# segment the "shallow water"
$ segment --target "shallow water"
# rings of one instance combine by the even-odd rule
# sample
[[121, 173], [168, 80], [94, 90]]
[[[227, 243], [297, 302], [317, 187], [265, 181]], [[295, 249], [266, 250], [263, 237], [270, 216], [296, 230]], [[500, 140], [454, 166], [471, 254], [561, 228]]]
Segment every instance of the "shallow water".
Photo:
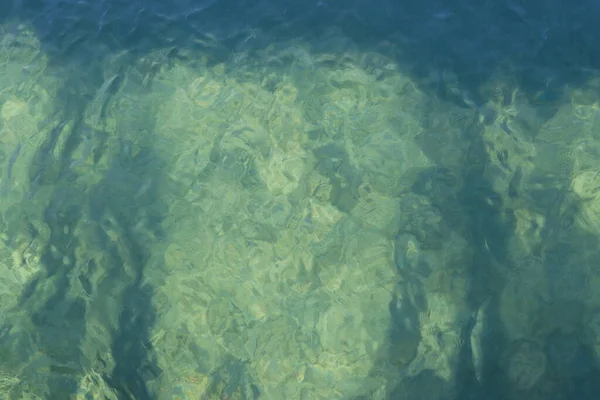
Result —
[[600, 211], [598, 152], [600, 127], [598, 5], [592, 1], [572, 6], [557, 2], [459, 2], [276, 1], [211, 0], [163, 2], [15, 1], [0, 13], [0, 152], [2, 196], [0, 200], [0, 397], [10, 399], [556, 399], [589, 398], [596, 393], [600, 337], [597, 259]]

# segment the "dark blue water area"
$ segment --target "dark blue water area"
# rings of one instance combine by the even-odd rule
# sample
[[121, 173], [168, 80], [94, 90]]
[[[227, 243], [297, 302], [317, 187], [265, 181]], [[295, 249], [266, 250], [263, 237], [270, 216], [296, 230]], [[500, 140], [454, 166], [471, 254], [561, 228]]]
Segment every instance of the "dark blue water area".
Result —
[[[388, 55], [424, 92], [460, 107], [483, 104], [478, 88], [489, 82], [498, 65], [509, 65], [514, 74], [511, 78], [526, 96], [534, 98], [542, 91], [549, 104], [558, 99], [565, 88], [582, 86], [600, 71], [600, 0], [572, 2], [553, 0], [448, 1], [358, 0], [202, 0], [147, 1], [89, 0], [4, 0], [0, 9], [0, 18], [15, 29], [21, 23], [32, 26], [53, 65], [78, 65], [81, 76], [65, 76], [65, 93], [73, 83], [97, 72], [103, 59], [124, 50], [138, 58], [157, 50], [163, 51], [166, 58], [190, 58], [205, 51], [224, 61], [252, 34], [263, 39], [253, 50], [260, 50], [260, 43], [282, 42], [286, 39], [300, 38], [319, 47], [319, 40], [329, 29], [338, 29], [365, 52], [372, 50]], [[104, 379], [124, 399], [152, 399], [152, 394], [144, 383], [160, 375], [160, 371], [148, 353], [148, 337], [157, 313], [150, 305], [152, 295], [139, 283], [145, 260], [143, 245], [130, 237], [132, 258], [139, 259], [133, 283], [123, 291], [123, 299], [133, 305], [119, 317], [120, 328], [111, 340], [116, 366]], [[442, 216], [453, 226], [460, 226], [471, 233], [475, 250], [474, 264], [485, 264], [491, 257], [504, 263], [511, 221], [502, 220], [492, 203], [481, 201], [482, 193], [492, 193], [491, 186], [475, 168], [465, 172], [463, 190], [457, 195], [470, 222], [459, 222], [452, 210]], [[547, 372], [556, 378], [554, 393], [537, 393], [539, 399], [593, 399], [600, 391], [596, 381], [600, 375], [590, 349], [568, 334], [557, 333], [549, 336], [543, 351], [556, 355], [558, 370]], [[469, 351], [466, 347], [456, 378], [463, 383], [455, 399], [526, 399], [530, 393], [507, 396], [503, 354], [511, 351], [500, 335], [483, 343], [489, 347], [483, 381], [476, 381]], [[39, 346], [55, 341], [65, 348], [77, 348], [76, 334], [84, 332], [83, 326], [67, 323], [84, 319], [84, 306], [78, 303], [68, 304], [59, 290], [31, 318], [40, 327]], [[439, 389], [445, 385], [434, 374], [423, 374], [405, 387], [389, 388], [390, 399], [424, 399], [423, 393], [431, 393], [432, 399], [446, 399]], [[439, 201], [444, 201], [445, 172], [440, 169], [423, 173], [423, 181], [438, 182]], [[95, 200], [90, 200], [99, 214], [110, 205], [100, 196], [110, 190], [110, 181], [98, 187]], [[73, 205], [73, 212], [63, 213], [60, 221], [49, 215], [47, 225], [70, 226], [80, 211]], [[566, 283], [573, 292], [586, 278], [571, 273]], [[539, 109], [539, 125], [550, 118], [559, 106]], [[59, 393], [74, 382], [58, 382], [49, 388]], [[550, 277], [561, 276], [560, 265], [547, 267]], [[40, 282], [34, 280], [24, 295], [24, 303]], [[45, 331], [50, 319], [61, 319], [65, 322]], [[106, 258], [113, 260], [116, 271], [121, 256], [109, 253]], [[474, 299], [485, 297], [484, 289], [472, 289]], [[453, 90], [448, 90], [447, 75], [456, 77]], [[126, 220], [130, 209], [112, 211]], [[474, 271], [474, 280], [489, 278], [484, 272]], [[490, 325], [499, 324], [497, 315], [490, 311]], [[52, 233], [54, 243], [64, 243], [59, 233]], [[41, 261], [50, 266], [57, 262], [49, 256]], [[326, 42], [320, 48], [322, 52], [334, 51]], [[573, 354], [566, 363], [560, 352]], [[58, 337], [68, 329], [74, 336]], [[64, 204], [65, 200], [57, 197], [55, 204]], [[61, 274], [48, 267], [49, 275]], [[484, 243], [484, 238], [494, 238], [493, 243]], [[77, 357], [67, 353], [65, 359]], [[104, 81], [98, 77], [97, 87]]]
[[512, 64], [521, 88], [532, 93], [552, 81], [553, 85], [578, 85], [600, 65], [598, 23], [600, 4], [591, 0], [572, 4], [560, 1], [528, 1], [511, 0], [494, 2], [466, 1], [457, 2], [443, 1], [410, 2], [406, 1], [329, 0], [291, 1], [210, 0], [194, 1], [41, 1], [5, 1], [1, 13], [6, 18], [32, 23], [48, 52], [53, 53], [57, 61], [78, 57], [78, 49], [85, 48], [88, 53], [101, 43], [117, 51], [124, 48], [138, 54], [161, 48], [172, 50], [175, 57], [178, 50], [196, 49], [200, 46], [195, 39], [209, 35], [218, 39], [225, 48], [232, 49], [252, 31], [257, 30], [278, 40], [288, 37], [317, 38], [325, 30], [336, 27], [366, 50], [372, 48], [385, 53], [386, 46], [393, 47], [397, 62], [419, 82], [426, 86], [431, 73], [453, 70], [463, 88], [474, 89], [488, 79], [498, 64]]

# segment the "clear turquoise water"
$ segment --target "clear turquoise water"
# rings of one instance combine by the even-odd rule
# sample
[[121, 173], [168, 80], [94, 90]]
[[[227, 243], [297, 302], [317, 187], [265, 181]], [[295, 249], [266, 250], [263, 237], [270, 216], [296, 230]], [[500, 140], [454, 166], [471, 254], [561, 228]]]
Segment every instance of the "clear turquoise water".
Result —
[[595, 29], [600, 7], [592, 1], [569, 6], [559, 2], [371, 2], [361, 1], [208, 1], [138, 2], [13, 1], [0, 12], [0, 166], [0, 260], [0, 399], [595, 399], [600, 343], [598, 236], [600, 232], [599, 37]]

